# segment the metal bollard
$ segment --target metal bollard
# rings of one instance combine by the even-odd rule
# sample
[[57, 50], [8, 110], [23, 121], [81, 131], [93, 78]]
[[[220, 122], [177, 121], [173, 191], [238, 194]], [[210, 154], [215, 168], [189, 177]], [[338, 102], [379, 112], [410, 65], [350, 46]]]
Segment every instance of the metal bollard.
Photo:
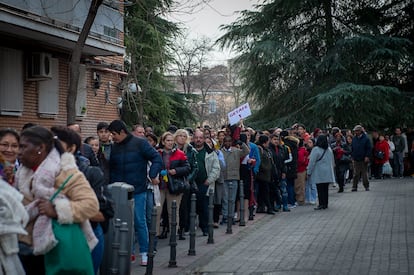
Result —
[[177, 239], [176, 241], [177, 233], [177, 204], [176, 200], [172, 200], [171, 213], [171, 222], [170, 241], [169, 243], [170, 247], [170, 258], [168, 267], [177, 267], [176, 257], [176, 253]]
[[114, 236], [112, 244], [112, 265], [110, 268], [110, 274], [119, 274], [119, 259], [118, 254], [120, 247], [120, 234], [121, 220], [119, 219], [115, 219], [114, 222]]
[[228, 206], [228, 212], [227, 227], [226, 234], [232, 234], [232, 228], [234, 212], [233, 204], [234, 204], [232, 192], [233, 190], [233, 183], [231, 180], [228, 184]]
[[207, 244], [214, 244], [214, 240], [213, 233], [214, 235], [213, 222], [213, 212], [214, 206], [213, 202], [214, 198], [214, 192], [211, 188], [209, 191], [209, 204], [208, 209], [209, 207], [208, 226], [208, 237]]
[[240, 201], [240, 217], [239, 226], [244, 226], [246, 225], [245, 218], [244, 200], [244, 193], [243, 184], [243, 180], [240, 180], [240, 185], [239, 183], [240, 189], [239, 193]]
[[156, 234], [156, 226], [157, 214], [157, 210], [155, 206], [154, 207], [151, 214], [152, 218], [151, 219], [151, 225], [149, 237], [149, 246], [148, 257], [148, 261], [146, 269], [146, 275], [153, 275], [154, 257], [155, 242]]
[[128, 223], [126, 222], [122, 222], [120, 226], [119, 232], [120, 238], [120, 247], [118, 252], [119, 262], [119, 274], [126, 274], [128, 273], [131, 262], [130, 257], [130, 251], [131, 249], [129, 241], [128, 243], [129, 236], [127, 235], [131, 232], [129, 232]]
[[196, 236], [195, 228], [196, 208], [196, 194], [192, 194], [191, 196], [191, 200], [190, 219], [190, 223], [189, 227], [190, 233], [189, 244], [189, 248], [188, 255], [193, 256], [197, 255], [196, 254], [195, 247], [195, 234]]

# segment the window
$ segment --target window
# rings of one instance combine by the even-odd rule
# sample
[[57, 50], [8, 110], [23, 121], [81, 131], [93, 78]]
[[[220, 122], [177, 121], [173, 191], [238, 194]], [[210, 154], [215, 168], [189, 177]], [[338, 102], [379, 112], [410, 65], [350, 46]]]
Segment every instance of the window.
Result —
[[13, 49], [0, 47], [0, 115], [21, 116], [23, 109], [24, 78], [24, 65], [23, 52]]
[[86, 70], [86, 66], [84, 65], [80, 65], [79, 70], [79, 78], [77, 95], [76, 104], [76, 116], [81, 117], [86, 116], [86, 114], [87, 108], [86, 110], [87, 102], [87, 91]]
[[38, 112], [40, 116], [44, 115], [48, 116], [49, 115], [54, 115], [58, 114], [59, 108], [59, 64], [58, 59], [52, 57], [51, 62], [51, 66], [52, 78], [47, 80], [39, 81], [38, 88]]
[[216, 100], [214, 99], [210, 99], [209, 102], [209, 113], [216, 113], [217, 109]]

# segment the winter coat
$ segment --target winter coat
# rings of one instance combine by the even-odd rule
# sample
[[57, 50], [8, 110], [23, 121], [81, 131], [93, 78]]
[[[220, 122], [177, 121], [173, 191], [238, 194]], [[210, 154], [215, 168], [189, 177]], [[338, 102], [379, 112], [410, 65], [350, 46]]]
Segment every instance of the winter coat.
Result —
[[346, 142], [342, 141], [338, 144], [336, 140], [335, 142], [331, 143], [331, 149], [333, 150], [335, 161], [335, 165], [338, 166], [338, 165], [345, 166], [349, 166], [350, 162], [346, 163], [347, 162], [341, 162], [341, 159], [343, 155], [348, 156], [350, 157], [351, 151], [350, 147]]
[[[38, 215], [36, 204], [36, 199], [41, 197], [48, 198], [59, 188], [70, 175], [72, 176], [60, 193], [58, 197], [53, 201], [57, 215], [57, 221], [62, 224], [80, 223], [86, 239], [91, 249], [96, 245], [97, 241], [88, 220], [98, 213], [99, 207], [97, 198], [89, 183], [82, 172], [78, 170], [73, 154], [65, 153], [60, 157], [56, 149], [52, 149], [48, 156], [35, 171], [31, 169], [21, 166], [17, 172], [16, 177], [16, 188], [23, 194], [24, 198], [23, 202], [29, 210], [29, 215], [33, 220], [26, 226], [27, 236], [19, 236], [19, 240], [31, 246], [34, 238], [38, 238], [49, 237], [50, 234], [44, 233], [44, 236], [33, 235], [33, 227], [38, 225], [37, 220], [43, 217]], [[48, 187], [50, 181], [53, 187]], [[46, 226], [43, 222], [41, 225]]]
[[[171, 179], [173, 180], [175, 179], [186, 180], [191, 171], [191, 168], [186, 155], [184, 152], [178, 149], [174, 148], [171, 152], [168, 159], [166, 163], [163, 161], [162, 166], [162, 170], [168, 170], [175, 169], [176, 173], [175, 175], [170, 175]], [[166, 189], [168, 184], [169, 183], [164, 181], [162, 176], [160, 176], [160, 187], [159, 185], [160, 190]], [[160, 155], [162, 159], [164, 160], [164, 154], [167, 154], [163, 150], [159, 150]]]
[[23, 195], [5, 181], [0, 176], [0, 256], [0, 274], [26, 274], [19, 259], [18, 254], [19, 250], [17, 234], [27, 234], [24, 229], [29, 219], [27, 212], [22, 203]]
[[286, 167], [285, 160], [288, 160], [289, 156], [289, 151], [288, 147], [284, 145], [280, 145], [276, 146], [270, 143], [269, 148], [272, 153], [275, 166], [279, 179], [281, 179], [282, 175], [282, 174], [286, 174], [287, 169]]
[[196, 157], [197, 153], [197, 150], [190, 144], [185, 144], [183, 150], [183, 151], [186, 155], [191, 168], [191, 171], [187, 178], [190, 183], [193, 182], [198, 172], [198, 166]]
[[259, 145], [258, 147], [260, 152], [261, 164], [259, 168], [259, 172], [257, 173], [256, 178], [259, 181], [270, 183], [274, 179], [272, 178], [274, 169], [275, 169], [273, 161], [273, 157], [272, 154], [268, 148], [265, 148]]
[[[389, 155], [390, 157], [389, 151], [390, 153], [388, 141], [387, 143], [387, 141], [386, 140], [378, 141], [375, 145], [374, 150], [374, 163], [377, 164], [383, 164], [389, 161]], [[375, 152], [379, 152], [380, 151], [384, 153], [383, 156], [385, 156], [381, 159], [376, 157], [376, 153]]]
[[285, 145], [289, 147], [289, 152], [291, 156], [291, 158], [289, 158], [289, 161], [285, 161], [286, 167], [286, 177], [290, 179], [296, 179], [297, 177], [297, 167], [298, 151], [298, 147], [299, 141], [296, 137], [290, 136], [286, 136], [283, 141]]
[[366, 157], [370, 158], [372, 153], [372, 148], [370, 140], [368, 138], [365, 133], [363, 133], [359, 136], [354, 136], [352, 142], [352, 153], [351, 153], [353, 161], [364, 161], [365, 157]]
[[[100, 168], [94, 166], [90, 166], [88, 160], [84, 157], [80, 155], [76, 156], [76, 162], [79, 169], [85, 176], [96, 195], [99, 203], [99, 210], [103, 215], [106, 221], [100, 222], [104, 233], [106, 233], [109, 226], [109, 221], [114, 215], [113, 201], [111, 200], [111, 196], [109, 192], [105, 183], [104, 175]], [[92, 227], [94, 228], [99, 224], [96, 222], [91, 222]]]
[[[260, 153], [257, 145], [251, 142], [249, 142], [250, 151], [249, 156], [249, 158], [257, 160], [256, 161], [256, 163], [253, 169], [254, 174], [257, 174], [259, 170], [261, 160], [260, 157]], [[250, 165], [249, 163], [249, 166], [251, 169]]]
[[150, 160], [151, 164], [148, 174], [151, 179], [156, 178], [161, 170], [162, 162], [160, 155], [144, 138], [136, 137], [129, 133], [125, 139], [119, 143], [114, 143], [112, 147], [109, 164], [110, 170], [110, 175], [111, 183], [118, 182], [125, 182], [135, 187], [134, 193], [139, 194], [147, 191], [147, 165]]
[[400, 136], [394, 135], [391, 138], [391, 139], [395, 146], [395, 148], [394, 152], [400, 153], [404, 151], [405, 147], [405, 140], [403, 136], [399, 135]]
[[236, 147], [231, 147], [228, 149], [222, 148], [221, 151], [223, 153], [226, 165], [225, 171], [224, 174], [224, 179], [227, 180], [240, 180], [240, 165], [241, 159], [248, 155], [250, 151], [246, 144], [242, 142], [242, 149], [240, 149]]
[[305, 147], [304, 148], [303, 146], [298, 148], [298, 159], [297, 164], [298, 162], [297, 169], [297, 173], [301, 173], [305, 171], [306, 171], [307, 166], [309, 161], [309, 154]]
[[205, 195], [209, 196], [209, 191], [213, 189], [213, 193], [215, 189], [215, 182], [220, 176], [220, 165], [217, 153], [206, 144], [204, 144], [204, 149], [206, 150], [205, 159], [205, 167], [204, 167], [207, 173], [207, 182], [209, 185]]
[[334, 165], [334, 156], [332, 150], [328, 147], [326, 150], [317, 146], [315, 146], [311, 151], [309, 163], [307, 169], [307, 173], [308, 177], [311, 177], [312, 181], [317, 184], [322, 183], [331, 183], [335, 182]]

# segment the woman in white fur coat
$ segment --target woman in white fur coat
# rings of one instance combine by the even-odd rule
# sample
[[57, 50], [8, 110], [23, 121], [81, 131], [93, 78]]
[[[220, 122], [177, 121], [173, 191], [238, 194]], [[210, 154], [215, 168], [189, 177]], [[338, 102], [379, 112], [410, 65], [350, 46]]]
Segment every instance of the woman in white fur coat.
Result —
[[[64, 153], [59, 142], [48, 129], [40, 126], [34, 126], [24, 130], [21, 134], [19, 153], [18, 157], [22, 165], [17, 172], [15, 185], [24, 197], [23, 202], [29, 211], [30, 221], [26, 228], [28, 235], [19, 237], [20, 252], [19, 256], [27, 274], [45, 274], [43, 255], [33, 255], [33, 244], [36, 243], [36, 238], [53, 238], [53, 230], [49, 237], [50, 229], [46, 219], [55, 218], [60, 223], [81, 223], [86, 238], [91, 249], [95, 246], [97, 241], [90, 226], [88, 219], [96, 215], [99, 209], [98, 201], [93, 190], [84, 176], [78, 169], [73, 155], [69, 153]], [[33, 229], [35, 221], [45, 217], [46, 221], [43, 225], [45, 229], [43, 236], [33, 235]], [[48, 199], [70, 175], [73, 175], [56, 199], [51, 204]], [[84, 256], [90, 257], [90, 254]]]

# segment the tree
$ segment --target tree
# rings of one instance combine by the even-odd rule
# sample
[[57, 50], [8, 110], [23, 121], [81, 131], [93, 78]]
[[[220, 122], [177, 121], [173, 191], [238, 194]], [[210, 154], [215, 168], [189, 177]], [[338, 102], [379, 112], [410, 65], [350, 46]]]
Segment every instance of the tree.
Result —
[[240, 74], [240, 69], [238, 65], [239, 64], [235, 64], [234, 60], [230, 60], [230, 61], [228, 65], [228, 81], [231, 87], [231, 89], [234, 99], [235, 106], [240, 106], [242, 103], [242, 101], [245, 101], [245, 96], [244, 91], [241, 85], [242, 84], [242, 80]]
[[198, 39], [189, 40], [188, 35], [183, 35], [178, 38], [172, 52], [174, 55], [174, 62], [169, 69], [170, 74], [178, 78], [182, 86], [182, 90], [188, 102], [188, 106], [197, 114], [197, 120], [202, 123], [205, 117], [205, 113], [207, 105], [206, 98], [215, 80], [210, 77], [210, 72], [207, 66], [209, 55], [212, 50], [211, 41], [205, 37]]
[[76, 105], [77, 91], [79, 79], [79, 71], [80, 61], [85, 42], [89, 34], [92, 25], [95, 19], [98, 10], [103, 1], [104, 0], [92, 0], [88, 13], [87, 17], [81, 31], [76, 44], [73, 50], [69, 66], [70, 75], [66, 106], [67, 108], [67, 124], [74, 123], [76, 119]]
[[368, 1], [294, 0], [290, 1], [272, 0], [256, 6], [256, 11], [243, 11], [237, 21], [222, 28], [227, 32], [217, 41], [221, 47], [229, 47], [241, 54], [234, 61], [240, 65], [244, 88], [248, 96], [259, 105], [260, 109], [253, 115], [252, 119], [256, 126], [263, 127], [286, 126], [298, 121], [305, 123], [308, 127], [327, 126], [331, 122], [340, 127], [349, 127], [355, 123], [362, 123], [367, 127], [391, 126], [395, 122], [392, 117], [400, 117], [399, 123], [409, 122], [414, 116], [414, 111], [409, 107], [413, 100], [412, 91], [413, 84], [412, 73], [413, 56], [412, 43], [413, 24], [411, 20], [413, 5], [410, 1]]
[[170, 86], [164, 75], [165, 68], [173, 58], [168, 54], [173, 43], [173, 39], [178, 33], [179, 29], [177, 24], [164, 19], [164, 15], [169, 11], [173, 1], [167, 0], [150, 0], [148, 1], [138, 1], [133, 5], [126, 8], [125, 23], [126, 28], [125, 37], [128, 58], [127, 67], [129, 71], [129, 77], [126, 81], [129, 83], [134, 83], [139, 85], [140, 89], [134, 96], [124, 97], [125, 100], [129, 100], [131, 104], [124, 104], [123, 113], [123, 119], [129, 124], [139, 123], [157, 126], [159, 131], [165, 130], [175, 113], [174, 107], [175, 99], [165, 92], [170, 90]]

